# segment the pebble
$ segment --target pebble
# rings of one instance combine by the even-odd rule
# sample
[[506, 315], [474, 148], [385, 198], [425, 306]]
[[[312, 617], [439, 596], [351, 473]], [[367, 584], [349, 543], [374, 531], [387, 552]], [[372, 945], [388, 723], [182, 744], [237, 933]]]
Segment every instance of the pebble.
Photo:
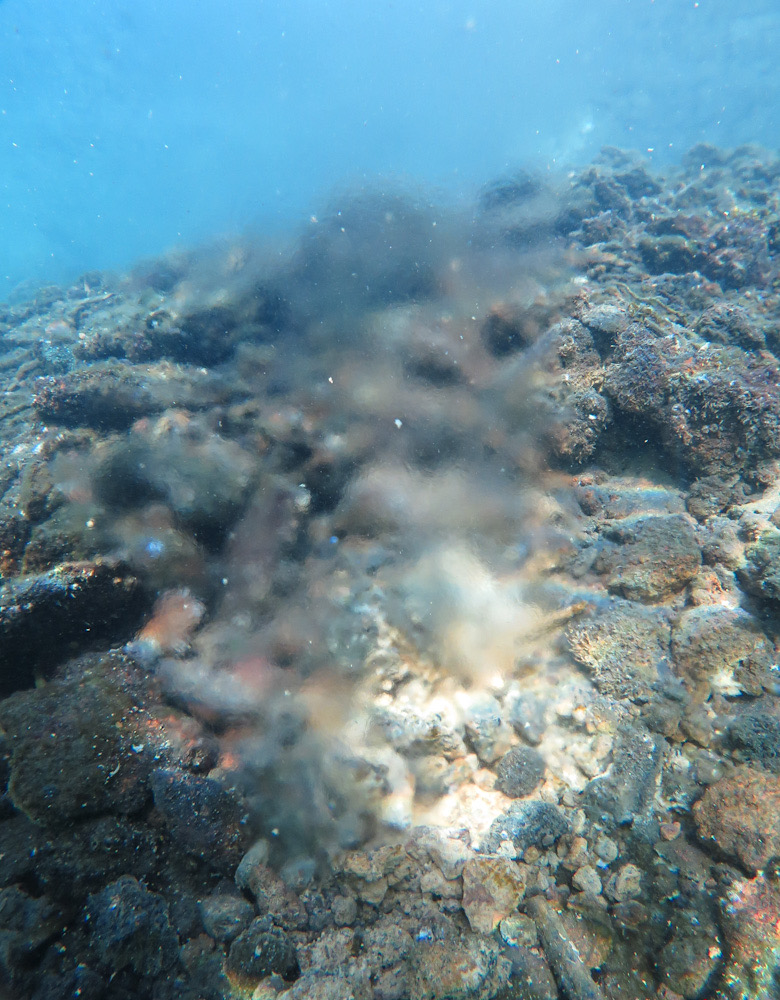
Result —
[[704, 606], [684, 610], [674, 625], [671, 647], [676, 671], [684, 677], [699, 699], [703, 700], [711, 690], [721, 691], [727, 695], [737, 695], [741, 692], [756, 695], [761, 693], [760, 680], [771, 659], [771, 646], [767, 637], [746, 611], [719, 606]]
[[509, 858], [475, 857], [467, 862], [463, 874], [463, 908], [472, 929], [477, 933], [490, 934], [504, 918], [508, 917], [517, 907], [525, 892], [525, 879], [522, 868]]
[[559, 852], [563, 851], [562, 855], [562, 863], [564, 867], [571, 871], [575, 871], [588, 863], [588, 842], [584, 837], [578, 836], [573, 836], [568, 846], [568, 850], [563, 850], [566, 847], [562, 840], [557, 847]]
[[468, 713], [465, 722], [465, 729], [468, 740], [482, 764], [488, 766], [492, 764], [508, 750], [512, 741], [512, 731], [503, 721], [501, 707], [495, 699], [485, 697], [478, 700], [468, 707]]
[[331, 911], [333, 915], [334, 924], [338, 927], [350, 926], [354, 923], [358, 913], [357, 904], [353, 896], [336, 896], [331, 905]]
[[577, 870], [572, 877], [572, 884], [580, 891], [594, 895], [599, 895], [602, 891], [602, 882], [596, 870], [590, 865], [585, 865]]
[[606, 773], [595, 778], [588, 783], [583, 795], [583, 805], [593, 821], [602, 822], [604, 817], [610, 817], [617, 824], [632, 824], [636, 827], [637, 820], [650, 814], [651, 806], [656, 790], [656, 780], [662, 766], [666, 743], [637, 724], [625, 724], [620, 730], [612, 752], [611, 766]]
[[231, 942], [235, 937], [249, 926], [255, 914], [254, 909], [250, 903], [242, 897], [225, 893], [216, 893], [206, 897], [200, 902], [199, 907], [204, 928], [210, 936], [221, 942]]
[[499, 816], [493, 823], [482, 845], [482, 849], [487, 853], [495, 853], [503, 843], [510, 842], [518, 855], [532, 846], [543, 848], [552, 845], [560, 836], [569, 831], [570, 825], [564, 812], [558, 806], [544, 802], [518, 802], [513, 803], [506, 812]]
[[447, 836], [445, 832], [428, 827], [414, 829], [412, 837], [406, 844], [406, 850], [411, 856], [421, 860], [427, 857], [436, 865], [446, 879], [457, 879], [462, 873], [466, 862], [473, 853], [465, 841], [457, 837]]
[[[131, 969], [139, 975], [153, 976], [177, 964], [178, 938], [170, 922], [169, 907], [162, 896], [147, 889], [131, 876], [123, 876], [88, 898], [86, 912], [89, 925], [93, 929], [97, 964], [107, 970]], [[8, 909], [7, 889], [0, 902]]]
[[509, 721], [517, 734], [526, 742], [536, 747], [541, 742], [545, 729], [545, 704], [533, 696], [515, 691], [507, 696], [505, 704]]
[[275, 973], [289, 978], [297, 969], [296, 951], [291, 939], [279, 928], [266, 929], [261, 919], [257, 919], [233, 941], [228, 954], [227, 967], [230, 972], [246, 977], [259, 978]]
[[538, 752], [530, 748], [522, 747], [514, 747], [505, 754], [497, 764], [496, 769], [497, 778], [495, 787], [511, 798], [518, 798], [528, 795], [535, 790], [543, 778], [545, 767], [544, 759]]
[[597, 839], [594, 848], [595, 852], [602, 861], [609, 864], [616, 860], [619, 855], [619, 849], [617, 843], [612, 839], [602, 834]]
[[780, 773], [780, 719], [767, 712], [749, 711], [738, 717], [728, 728], [727, 738], [730, 745], [739, 751], [743, 758], [750, 762], [756, 762], [774, 773]]
[[501, 936], [505, 943], [511, 946], [522, 946], [533, 947], [538, 944], [538, 933], [534, 921], [528, 916], [518, 913], [514, 913], [501, 920], [499, 927]]
[[617, 902], [621, 902], [638, 897], [642, 892], [642, 871], [632, 863], [625, 865], [611, 877], [606, 887], [606, 893]]
[[433, 869], [422, 874], [420, 878], [420, 888], [421, 892], [429, 894], [437, 899], [459, 899], [462, 895], [462, 888], [460, 879], [447, 880], [438, 869]]
[[[541, 948], [520, 945], [509, 947], [506, 953], [512, 964], [512, 982], [521, 985], [522, 992], [507, 994], [507, 996], [518, 996], [525, 1000], [559, 1000], [560, 995], [553, 974]], [[534, 929], [534, 934], [538, 938]]]

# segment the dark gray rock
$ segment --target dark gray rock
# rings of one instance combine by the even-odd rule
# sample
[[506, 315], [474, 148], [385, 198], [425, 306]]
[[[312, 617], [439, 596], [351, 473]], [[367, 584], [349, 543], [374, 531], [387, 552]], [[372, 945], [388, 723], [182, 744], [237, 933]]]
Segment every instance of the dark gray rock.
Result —
[[221, 942], [230, 942], [249, 926], [255, 914], [254, 908], [247, 900], [238, 895], [226, 893], [214, 893], [201, 901], [199, 907], [204, 928], [210, 936]]
[[65, 921], [64, 917], [46, 897], [34, 898], [14, 885], [0, 891], [0, 983], [6, 986], [16, 981], [31, 963], [36, 952], [47, 940], [60, 932]]
[[152, 772], [150, 781], [156, 807], [162, 816], [171, 836], [181, 850], [195, 857], [207, 860], [221, 869], [232, 872], [246, 847], [247, 833], [242, 821], [246, 808], [235, 794], [229, 792], [217, 781], [182, 771], [159, 769]]
[[601, 304], [584, 308], [579, 315], [580, 320], [589, 330], [600, 354], [606, 353], [614, 344], [615, 337], [627, 327], [629, 320], [627, 313], [621, 308], [610, 305]]
[[0, 584], [0, 696], [31, 686], [37, 674], [47, 670], [69, 652], [72, 656], [86, 645], [124, 635], [138, 624], [144, 603], [140, 582], [125, 564], [112, 560], [99, 560], [92, 563], [64, 563], [49, 572]]
[[91, 933], [91, 946], [99, 964], [112, 974], [128, 968], [140, 976], [153, 977], [177, 962], [178, 940], [170, 924], [168, 907], [163, 897], [146, 889], [132, 876], [124, 876], [88, 898], [86, 916]]
[[511, 798], [518, 798], [530, 794], [539, 784], [543, 778], [545, 767], [544, 758], [536, 751], [530, 748], [514, 747], [501, 759], [496, 766], [497, 779], [495, 787]]
[[91, 892], [98, 891], [106, 882], [129, 874], [140, 881], [155, 877], [160, 861], [160, 835], [144, 823], [131, 821], [123, 817], [107, 815], [92, 819], [88, 819], [58, 832], [55, 845], [51, 840], [44, 841], [37, 849], [34, 870], [37, 881], [51, 897], [64, 905]]
[[265, 920], [258, 918], [233, 941], [228, 956], [227, 964], [229, 971], [242, 976], [258, 978], [276, 973], [287, 979], [297, 971], [298, 966], [295, 948], [289, 936], [283, 931], [277, 928], [268, 928]]
[[680, 909], [673, 913], [668, 926], [669, 939], [659, 955], [658, 966], [662, 973], [662, 981], [672, 990], [684, 997], [699, 997], [707, 994], [707, 989], [723, 962], [723, 955], [718, 927], [710, 906], [704, 898], [694, 897], [685, 909]]
[[738, 750], [747, 761], [760, 764], [775, 773], [780, 773], [780, 719], [766, 712], [756, 711], [743, 714], [730, 724], [727, 731], [727, 738], [729, 745]]
[[233, 442], [209, 431], [193, 420], [185, 433], [160, 426], [130, 434], [108, 450], [93, 474], [95, 494], [103, 503], [118, 509], [129, 509], [148, 503], [163, 503], [169, 508], [179, 524], [210, 542], [214, 536], [221, 538], [235, 519], [251, 487], [254, 463], [250, 455]]
[[507, 719], [517, 734], [525, 741], [535, 746], [539, 744], [544, 734], [545, 726], [545, 714], [546, 706], [541, 700], [530, 694], [519, 694], [508, 699], [505, 706]]
[[558, 1000], [559, 994], [552, 971], [544, 955], [539, 953], [539, 949], [518, 945], [507, 949], [506, 956], [512, 963], [512, 979], [516, 982], [522, 984], [522, 992], [509, 996], [526, 997], [530, 1000]]
[[757, 540], [745, 549], [745, 566], [739, 571], [740, 580], [749, 592], [767, 601], [776, 602], [780, 601], [780, 532], [774, 527], [761, 534]]
[[535, 801], [513, 803], [508, 810], [494, 821], [482, 845], [482, 853], [495, 853], [499, 848], [502, 841], [511, 841], [519, 854], [530, 846], [543, 847], [551, 846], [556, 840], [570, 829], [569, 821], [559, 807], [548, 803]]
[[766, 340], [760, 324], [745, 308], [731, 303], [718, 303], [705, 310], [693, 327], [695, 332], [712, 343], [725, 344], [734, 344], [746, 350], [762, 349], [766, 347]]
[[138, 812], [147, 803], [149, 761], [145, 754], [129, 752], [127, 737], [130, 731], [121, 724], [136, 706], [121, 678], [121, 657], [94, 655], [71, 662], [72, 674], [58, 677], [45, 686], [18, 692], [0, 702], [0, 723], [9, 738], [12, 751], [8, 787], [12, 804], [40, 826], [67, 830], [89, 818], [107, 813], [129, 815]]
[[588, 783], [582, 794], [582, 805], [589, 817], [595, 821], [609, 819], [619, 824], [628, 824], [637, 821], [650, 807], [657, 777], [663, 762], [665, 743], [663, 739], [637, 727], [627, 725], [620, 732], [612, 753], [612, 763], [606, 775], [595, 778]]

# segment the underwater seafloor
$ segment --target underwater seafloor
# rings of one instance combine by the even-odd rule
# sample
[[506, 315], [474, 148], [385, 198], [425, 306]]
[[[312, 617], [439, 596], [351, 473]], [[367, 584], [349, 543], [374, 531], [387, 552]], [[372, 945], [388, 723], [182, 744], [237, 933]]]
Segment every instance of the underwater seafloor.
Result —
[[282, 250], [237, 243], [148, 262], [122, 277], [90, 273], [70, 288], [47, 288], [1, 309], [0, 566], [0, 994], [7, 998], [395, 1000], [769, 999], [780, 993], [780, 161], [762, 150], [698, 147], [664, 173], [614, 148], [561, 182], [521, 173], [487, 187], [473, 210], [442, 209], [409, 191], [351, 193]]

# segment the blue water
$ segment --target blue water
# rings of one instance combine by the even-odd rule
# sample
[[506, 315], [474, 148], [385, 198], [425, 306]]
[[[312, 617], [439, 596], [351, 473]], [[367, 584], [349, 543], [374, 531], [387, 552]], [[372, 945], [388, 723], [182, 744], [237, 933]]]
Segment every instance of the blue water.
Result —
[[0, 0], [0, 299], [24, 282], [63, 280], [87, 269], [123, 267], [143, 256], [252, 227], [265, 231], [283, 229], [319, 210], [333, 188], [400, 176], [456, 197], [470, 197], [480, 184], [522, 164], [557, 170], [588, 159], [605, 143], [647, 150], [654, 159], [673, 159], [695, 142], [776, 144], [780, 63], [775, 57], [780, 11], [776, 0], [433, 0], [267, 0]]

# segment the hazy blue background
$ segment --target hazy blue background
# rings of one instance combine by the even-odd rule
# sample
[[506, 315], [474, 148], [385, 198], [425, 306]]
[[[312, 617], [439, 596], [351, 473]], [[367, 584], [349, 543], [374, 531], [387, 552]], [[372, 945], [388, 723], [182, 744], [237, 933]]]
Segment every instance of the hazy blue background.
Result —
[[583, 160], [608, 143], [654, 150], [654, 158], [674, 158], [699, 139], [727, 145], [754, 140], [776, 148], [780, 63], [776, 56], [780, 10], [777, 0], [406, 0], [0, 0], [0, 299], [25, 279], [62, 279], [92, 267], [123, 266], [136, 258], [253, 224], [279, 228], [318, 209], [331, 186], [381, 174], [403, 175], [467, 196], [482, 183], [522, 163], [555, 167]]

